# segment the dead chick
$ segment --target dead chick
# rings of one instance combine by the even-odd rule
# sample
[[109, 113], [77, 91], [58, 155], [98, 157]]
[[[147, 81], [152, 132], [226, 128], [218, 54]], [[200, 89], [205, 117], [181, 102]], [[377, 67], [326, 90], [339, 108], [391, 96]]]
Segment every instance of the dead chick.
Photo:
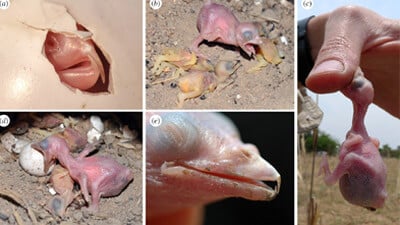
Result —
[[176, 68], [171, 77], [164, 79], [152, 82], [153, 85], [174, 80], [178, 78], [187, 71], [191, 70], [204, 71], [213, 71], [213, 66], [210, 61], [203, 58], [197, 58], [195, 54], [190, 51], [186, 49], [179, 49], [169, 48], [164, 50], [163, 54], [155, 57], [155, 62], [153, 67], [151, 71], [155, 76], [159, 76], [163, 72], [167, 71], [171, 66]]
[[[32, 147], [43, 153], [45, 160], [45, 168], [47, 169], [57, 160], [61, 165], [67, 169], [72, 179], [79, 183], [83, 195], [85, 200], [89, 205], [89, 211], [97, 211], [100, 197], [109, 197], [118, 195], [133, 179], [133, 174], [130, 169], [120, 164], [110, 157], [93, 155], [95, 156], [85, 157], [94, 149], [92, 146], [88, 146], [75, 158], [70, 154], [70, 150], [66, 141], [58, 135], [52, 135], [38, 143], [32, 144]], [[89, 196], [90, 193], [91, 199]]]
[[185, 100], [195, 98], [207, 92], [213, 92], [217, 88], [218, 84], [223, 82], [240, 67], [239, 61], [238, 60], [234, 61], [220, 61], [215, 65], [214, 73], [201, 71], [193, 71], [182, 77], [178, 81], [178, 85], [180, 89], [180, 93], [178, 95], [178, 100], [177, 107], [182, 108]]
[[276, 65], [282, 62], [282, 58], [280, 57], [279, 52], [273, 40], [271, 40], [265, 37], [261, 37], [262, 42], [260, 45], [256, 46], [256, 59], [258, 63], [253, 67], [248, 70], [247, 73], [253, 73], [258, 71], [264, 67], [268, 65], [268, 62], [274, 64], [272, 65]]
[[70, 176], [68, 170], [57, 164], [53, 170], [53, 171], [49, 180], [58, 195], [54, 196], [48, 203], [47, 207], [52, 214], [60, 217], [64, 216], [66, 209], [72, 202], [80, 193], [76, 193], [73, 191], [74, 185], [74, 181]]
[[212, 2], [209, 0], [204, 4], [199, 13], [197, 20], [197, 27], [200, 33], [198, 37], [193, 42], [190, 49], [200, 57], [208, 58], [199, 52], [198, 46], [205, 40], [209, 42], [216, 42], [240, 47], [249, 57], [252, 57], [255, 53], [254, 45], [262, 44], [259, 34], [259, 24], [248, 22], [240, 22], [230, 10], [226, 7]]

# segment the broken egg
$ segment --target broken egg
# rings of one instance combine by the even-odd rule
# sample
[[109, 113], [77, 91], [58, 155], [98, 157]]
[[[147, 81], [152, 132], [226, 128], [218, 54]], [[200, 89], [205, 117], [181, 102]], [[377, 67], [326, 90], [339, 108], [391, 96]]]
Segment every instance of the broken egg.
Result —
[[104, 125], [100, 117], [98, 116], [92, 115], [90, 118], [90, 120], [92, 127], [101, 133], [104, 131]]
[[48, 171], [44, 171], [44, 156], [38, 151], [32, 148], [30, 144], [26, 144], [23, 148], [20, 153], [19, 158], [19, 163], [22, 168], [28, 173], [32, 175], [39, 176], [44, 176], [49, 174], [52, 170], [54, 166], [54, 165], [51, 166]]
[[[0, 87], [2, 91], [0, 108], [7, 109], [80, 109], [84, 108], [97, 109], [135, 109], [142, 108], [142, 25], [142, 1], [123, 0], [115, 2], [91, 0], [81, 1], [77, 4], [72, 0], [13, 0], [10, 7], [0, 13], [0, 35], [2, 39], [2, 47], [0, 51], [2, 74], [0, 78]], [[98, 74], [91, 69], [99, 61], [91, 56], [85, 56], [83, 60], [74, 60], [74, 64], [65, 72], [61, 82], [57, 71], [46, 55], [44, 47], [48, 34], [66, 34], [85, 39], [77, 24], [84, 26], [91, 35], [90, 39], [95, 45], [96, 52], [101, 52], [109, 63], [109, 68], [103, 68], [110, 73], [104, 84], [108, 87], [103, 91], [88, 92], [103, 82], [101, 76], [97, 79], [90, 74]], [[88, 76], [79, 76], [83, 79], [89, 78], [90, 82], [81, 83], [92, 83], [97, 80], [94, 86], [90, 84], [75, 88], [71, 88], [72, 84], [81, 84], [75, 81], [75, 70], [82, 72], [87, 72]], [[90, 52], [94, 54], [93, 47]]]
[[90, 122], [92, 127], [87, 133], [87, 139], [88, 143], [94, 143], [100, 140], [102, 134], [104, 130], [104, 125], [100, 117], [92, 115], [90, 118]]

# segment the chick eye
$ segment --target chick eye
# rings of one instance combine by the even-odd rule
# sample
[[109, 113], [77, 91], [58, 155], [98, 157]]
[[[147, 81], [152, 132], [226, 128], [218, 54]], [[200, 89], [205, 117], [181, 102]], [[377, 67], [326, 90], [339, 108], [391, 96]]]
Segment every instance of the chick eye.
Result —
[[250, 31], [245, 31], [244, 33], [243, 31], [243, 36], [246, 41], [249, 41], [253, 39], [253, 33]]
[[193, 124], [193, 120], [185, 114], [179, 113], [167, 113], [162, 115], [162, 123], [159, 127], [147, 126], [147, 132], [146, 136], [147, 142], [147, 152], [154, 157], [166, 161], [187, 158], [197, 153], [198, 146], [199, 132], [195, 125]]
[[364, 79], [361, 77], [357, 77], [352, 81], [351, 85], [351, 89], [354, 90], [355, 90], [363, 86], [364, 84]]
[[42, 148], [40, 149], [47, 150], [48, 148], [48, 142], [47, 138], [45, 139], [39, 143], [39, 146]]

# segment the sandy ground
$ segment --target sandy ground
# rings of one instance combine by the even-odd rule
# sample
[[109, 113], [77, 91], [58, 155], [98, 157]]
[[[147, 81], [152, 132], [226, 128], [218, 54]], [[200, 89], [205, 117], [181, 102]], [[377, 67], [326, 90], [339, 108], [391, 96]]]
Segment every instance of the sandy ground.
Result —
[[[68, 208], [64, 217], [62, 218], [51, 215], [46, 208], [47, 203], [52, 196], [49, 192], [48, 176], [38, 177], [30, 175], [21, 168], [18, 162], [18, 155], [7, 151], [4, 147], [3, 142], [0, 146], [0, 176], [1, 180], [0, 189], [0, 224], [18, 224], [16, 217], [21, 218], [23, 224], [33, 224], [24, 207], [32, 209], [35, 217], [39, 224], [102, 224], [106, 225], [111, 224], [121, 224], [142, 225], [142, 156], [141, 131], [141, 121], [136, 121], [139, 126], [135, 126], [135, 122], [122, 122], [123, 125], [129, 125], [131, 130], [138, 135], [135, 139], [129, 141], [127, 146], [120, 146], [118, 143], [120, 139], [116, 137], [113, 141], [102, 142], [98, 151], [93, 154], [98, 155], [104, 155], [113, 158], [121, 164], [130, 168], [134, 174], [134, 179], [121, 194], [115, 197], [103, 198], [101, 199], [98, 212], [93, 214], [85, 211], [86, 205], [81, 197], [76, 198]], [[25, 134], [15, 136], [22, 139], [36, 141], [41, 140], [40, 134], [36, 136], [31, 126]], [[117, 114], [117, 117], [111, 114], [104, 114], [94, 113], [113, 122], [117, 121], [116, 117], [121, 118], [125, 117], [132, 118], [132, 115], [124, 114]], [[11, 191], [25, 202], [23, 207], [2, 193]], [[1, 131], [1, 137], [8, 129]], [[84, 114], [76, 113], [77, 118]], [[135, 118], [142, 117], [140, 112]], [[107, 124], [105, 130], [110, 129]], [[78, 184], [75, 188], [79, 189]], [[90, 115], [89, 112], [84, 115]]]
[[[212, 62], [220, 60], [239, 60], [242, 65], [230, 79], [218, 87], [214, 92], [205, 94], [202, 98], [187, 100], [184, 105], [183, 109], [293, 109], [294, 105], [293, 90], [294, 69], [293, 48], [294, 42], [293, 33], [293, 21], [294, 15], [293, 6], [290, 2], [284, 5], [277, 0], [271, 1], [262, 0], [258, 1], [249, 0], [243, 1], [232, 0], [228, 1], [217, 0], [213, 1], [229, 7], [240, 21], [259, 21], [268, 31], [268, 38], [278, 38], [282, 35], [288, 39], [288, 45], [278, 42], [277, 47], [284, 56], [283, 62], [276, 66], [270, 64], [258, 72], [250, 74], [245, 72], [256, 64], [256, 60], [245, 58], [237, 49], [215, 44], [200, 44], [200, 51], [209, 57]], [[146, 8], [146, 98], [146, 109], [171, 109], [176, 108], [176, 101], [179, 88], [173, 88], [174, 81], [155, 85], [150, 84], [155, 80], [170, 77], [171, 72], [164, 73], [156, 78], [150, 71], [153, 66], [155, 56], [161, 54], [165, 48], [187, 48], [191, 46], [192, 42], [198, 35], [198, 31], [196, 27], [197, 16], [203, 1], [181, 0], [176, 1], [163, 1], [162, 7], [157, 10], [151, 9], [147, 3]], [[273, 22], [269, 19], [275, 19], [280, 22]]]

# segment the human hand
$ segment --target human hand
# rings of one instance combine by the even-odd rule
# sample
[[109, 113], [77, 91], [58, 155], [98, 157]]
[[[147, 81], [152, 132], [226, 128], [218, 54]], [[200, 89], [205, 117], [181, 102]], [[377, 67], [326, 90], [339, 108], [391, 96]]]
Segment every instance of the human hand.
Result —
[[364, 72], [366, 77], [373, 83], [375, 90], [375, 94], [374, 103], [396, 117], [400, 117], [400, 21], [391, 19], [385, 18], [368, 9], [356, 6], [345, 6], [337, 9], [330, 13], [321, 15], [313, 18], [309, 21], [307, 29], [311, 52], [315, 64], [306, 81], [307, 87], [311, 90], [318, 93], [326, 93], [338, 91], [349, 85], [353, 77], [358, 66], [360, 66]]

